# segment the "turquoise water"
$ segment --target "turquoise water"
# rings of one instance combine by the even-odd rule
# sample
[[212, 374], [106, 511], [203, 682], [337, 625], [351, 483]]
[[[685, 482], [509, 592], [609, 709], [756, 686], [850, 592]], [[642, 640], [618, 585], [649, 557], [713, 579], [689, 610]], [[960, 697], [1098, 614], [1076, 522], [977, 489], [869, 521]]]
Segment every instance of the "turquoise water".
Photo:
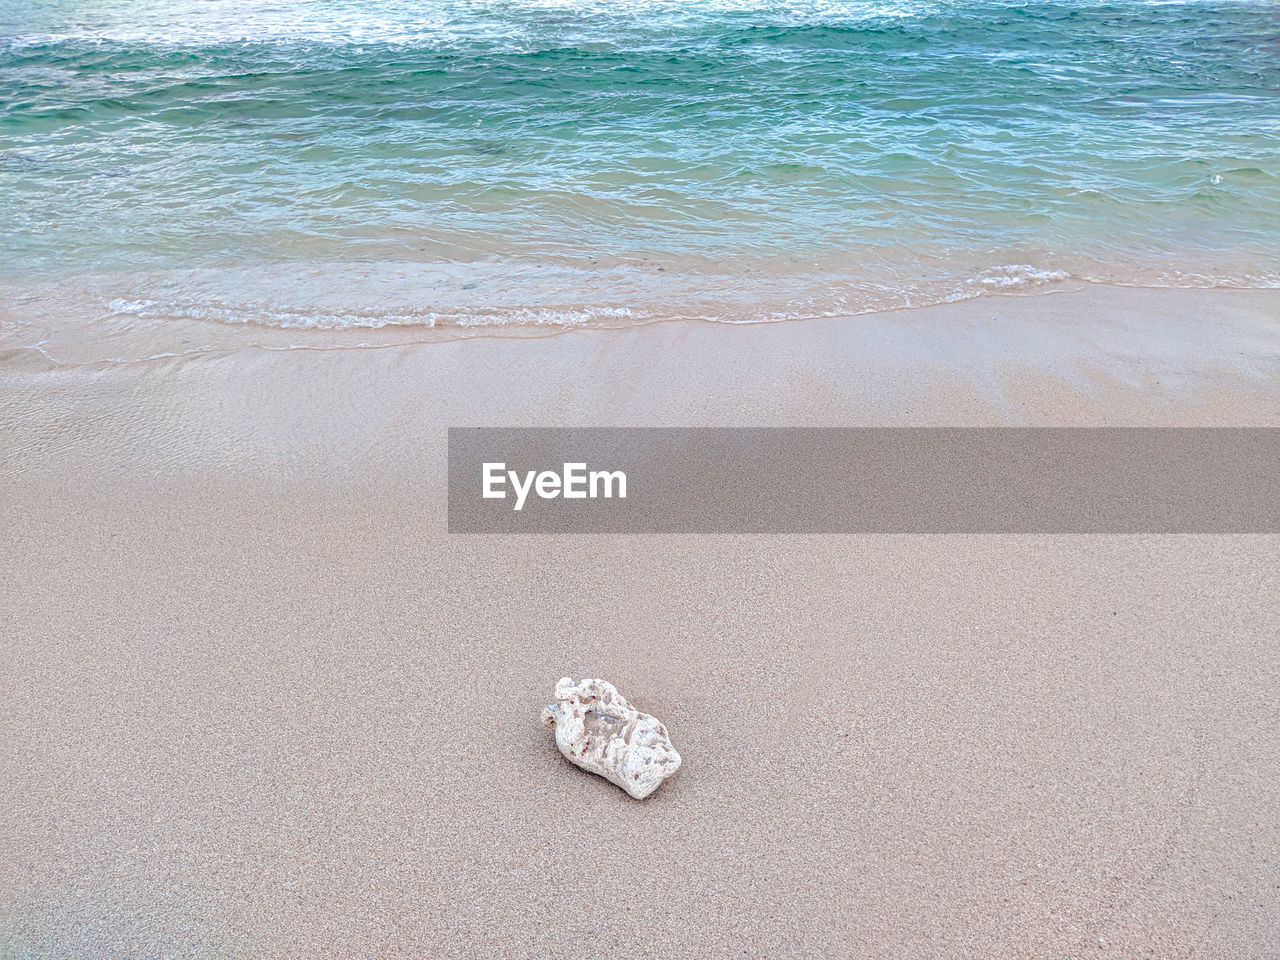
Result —
[[0, 4], [0, 271], [10, 300], [35, 305], [54, 289], [117, 321], [159, 322], [165, 317], [297, 327], [621, 322], [670, 315], [745, 320], [846, 313], [1080, 280], [1169, 285], [1271, 286], [1280, 278], [1280, 9], [1270, 2], [853, 2], [435, 2], [118, 0], [93, 4], [4, 0]]

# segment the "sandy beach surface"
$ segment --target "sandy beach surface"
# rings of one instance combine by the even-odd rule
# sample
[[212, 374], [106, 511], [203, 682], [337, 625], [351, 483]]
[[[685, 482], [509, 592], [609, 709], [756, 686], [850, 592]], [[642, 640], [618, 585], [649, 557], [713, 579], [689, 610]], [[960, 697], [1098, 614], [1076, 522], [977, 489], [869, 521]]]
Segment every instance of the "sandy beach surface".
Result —
[[[1268, 536], [450, 537], [445, 533], [444, 432], [463, 425], [1280, 425], [1280, 294], [1091, 288], [1055, 296], [1003, 297], [860, 318], [746, 326], [669, 323], [628, 330], [350, 349], [244, 349], [136, 363], [54, 363], [34, 349], [0, 351], [0, 954], [7, 956], [698, 956], [1266, 958], [1280, 955], [1279, 540]], [[685, 768], [643, 804], [563, 761], [537, 717], [559, 676], [601, 676], [668, 724]]]

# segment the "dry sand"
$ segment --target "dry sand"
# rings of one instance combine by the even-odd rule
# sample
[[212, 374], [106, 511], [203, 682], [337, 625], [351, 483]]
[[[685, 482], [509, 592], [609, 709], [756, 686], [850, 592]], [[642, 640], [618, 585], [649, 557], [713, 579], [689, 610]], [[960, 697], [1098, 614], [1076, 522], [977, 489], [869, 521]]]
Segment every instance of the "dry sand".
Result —
[[[418, 956], [1273, 957], [1280, 954], [1280, 759], [1277, 744], [1280, 543], [1276, 537], [448, 537], [444, 532], [444, 437], [448, 425], [1280, 424], [1280, 295], [1094, 289], [1061, 296], [998, 298], [878, 317], [747, 327], [672, 324], [533, 340], [475, 340], [374, 350], [249, 350], [140, 364], [55, 365], [27, 349], [0, 354], [0, 714], [0, 954], [48, 956]], [[601, 675], [668, 724], [686, 767], [643, 804], [566, 764], [537, 718], [557, 677]]]

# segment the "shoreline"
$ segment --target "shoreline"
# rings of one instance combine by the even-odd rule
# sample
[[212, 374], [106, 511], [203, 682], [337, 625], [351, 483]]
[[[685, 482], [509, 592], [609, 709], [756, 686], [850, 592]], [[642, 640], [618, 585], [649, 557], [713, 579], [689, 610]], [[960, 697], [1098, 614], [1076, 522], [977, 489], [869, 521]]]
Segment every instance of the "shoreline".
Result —
[[1280, 419], [1280, 293], [1115, 290], [1039, 297], [1003, 297], [843, 319], [735, 325], [675, 321], [624, 329], [578, 330], [540, 338], [484, 337], [363, 349], [239, 349], [159, 360], [52, 365], [32, 350], [0, 351], [0, 488], [121, 496], [197, 490], [248, 502], [289, 492], [320, 498], [398, 498], [412, 490], [443, 505], [445, 433], [450, 426], [1272, 426]]
[[[101, 296], [23, 294], [21, 285], [7, 284], [13, 301], [29, 304], [0, 317], [0, 351], [32, 350], [54, 365], [72, 366], [94, 363], [131, 363], [202, 356], [240, 349], [289, 350], [378, 349], [482, 339], [538, 339], [578, 333], [633, 330], [662, 325], [758, 326], [821, 323], [854, 323], [899, 315], [983, 306], [999, 311], [1003, 302], [1068, 297], [1075, 302], [1106, 304], [1112, 297], [1130, 302], [1147, 295], [1159, 306], [1173, 296], [1208, 305], [1210, 312], [1224, 312], [1213, 300], [1235, 301], [1234, 309], [1257, 314], [1248, 301], [1261, 305], [1280, 305], [1280, 286], [1160, 285], [1068, 278], [955, 294], [922, 303], [885, 303], [849, 311], [829, 310], [812, 315], [758, 316], [748, 311], [739, 318], [678, 314], [646, 316], [627, 307], [600, 307], [596, 319], [573, 321], [550, 319], [467, 323], [382, 319], [376, 314], [319, 324], [255, 320], [266, 306], [218, 307], [216, 312], [237, 316], [233, 321], [195, 317], [187, 311], [119, 315]], [[522, 308], [511, 315], [529, 311], [556, 316], [555, 309]], [[570, 313], [589, 313], [597, 307], [573, 307]], [[425, 318], [432, 312], [413, 308]]]

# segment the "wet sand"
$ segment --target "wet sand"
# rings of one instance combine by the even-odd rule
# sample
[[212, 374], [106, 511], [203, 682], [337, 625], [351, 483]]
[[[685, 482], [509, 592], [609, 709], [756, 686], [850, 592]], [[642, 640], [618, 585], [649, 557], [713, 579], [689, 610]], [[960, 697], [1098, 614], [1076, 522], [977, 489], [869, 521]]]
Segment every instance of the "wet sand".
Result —
[[[51, 956], [448, 956], [1267, 957], [1280, 952], [1280, 763], [1275, 748], [1280, 652], [1280, 544], [1275, 537], [448, 537], [444, 531], [444, 430], [463, 425], [1280, 424], [1280, 296], [1245, 292], [1092, 290], [1059, 296], [992, 298], [913, 312], [769, 326], [664, 325], [527, 340], [475, 340], [364, 350], [245, 350], [134, 364], [56, 365], [29, 349], [0, 354], [1, 717], [0, 954]], [[643, 804], [566, 764], [537, 718], [557, 677], [601, 675], [668, 724], [686, 767]]]

